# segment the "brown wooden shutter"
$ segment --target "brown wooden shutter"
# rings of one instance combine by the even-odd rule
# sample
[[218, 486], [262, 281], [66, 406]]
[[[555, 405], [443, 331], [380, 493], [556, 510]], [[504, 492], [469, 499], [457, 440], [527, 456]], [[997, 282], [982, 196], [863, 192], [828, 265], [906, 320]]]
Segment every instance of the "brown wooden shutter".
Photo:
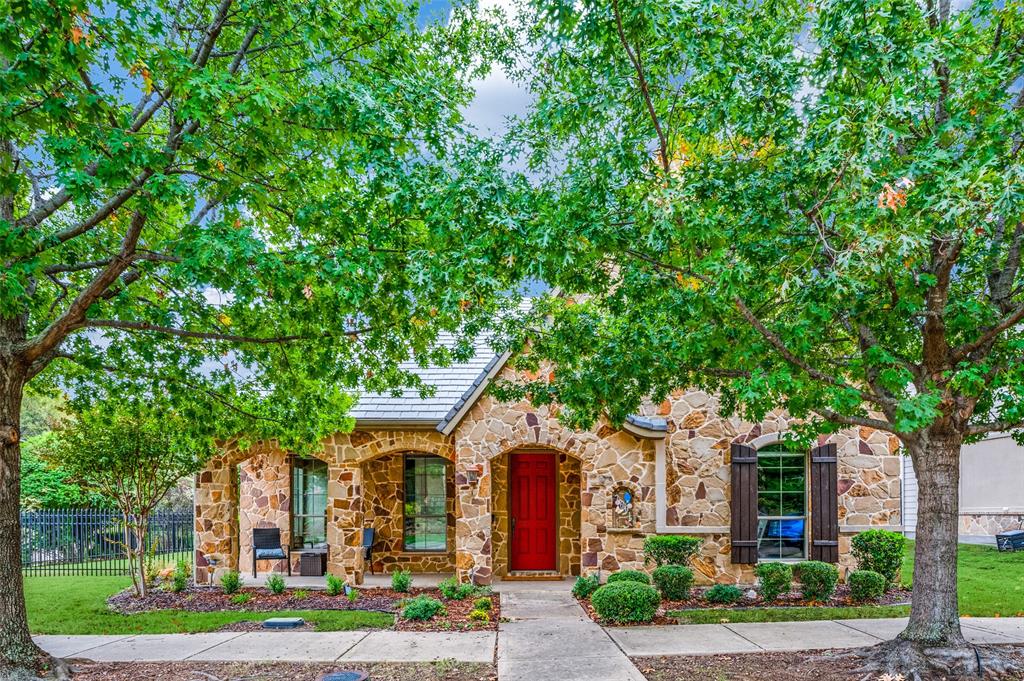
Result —
[[810, 473], [811, 538], [810, 559], [836, 564], [839, 560], [838, 537], [837, 451], [836, 444], [825, 444], [811, 450]]
[[747, 445], [734, 443], [731, 447], [731, 561], [735, 564], [757, 564], [757, 454], [755, 449]]

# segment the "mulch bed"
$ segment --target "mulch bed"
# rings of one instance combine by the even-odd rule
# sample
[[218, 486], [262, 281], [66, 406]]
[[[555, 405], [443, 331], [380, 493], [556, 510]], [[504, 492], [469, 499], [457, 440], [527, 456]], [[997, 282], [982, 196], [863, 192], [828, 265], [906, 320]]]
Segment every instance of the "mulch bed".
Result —
[[495, 593], [487, 597], [491, 599], [490, 622], [477, 622], [469, 619], [469, 614], [474, 608], [472, 603], [482, 596], [476, 596], [461, 600], [450, 601], [445, 599], [437, 594], [430, 594], [444, 603], [446, 608], [446, 614], [437, 616], [427, 621], [416, 621], [397, 618], [395, 629], [403, 631], [451, 631], [474, 630], [482, 631], [497, 630], [500, 619], [500, 598]]
[[[910, 603], [911, 591], [902, 587], [889, 590], [881, 599], [866, 603], [854, 602], [850, 595], [849, 586], [839, 584], [833, 597], [824, 602], [806, 601], [797, 590], [782, 595], [772, 603], [764, 603], [759, 596], [753, 599], [745, 597], [733, 604], [721, 604], [709, 602], [702, 597], [707, 588], [697, 588], [692, 591], [690, 599], [679, 601], [662, 600], [654, 620], [642, 624], [665, 625], [678, 624], [678, 618], [667, 616], [669, 612], [692, 609], [743, 610], [765, 608], [796, 607], [835, 607], [903, 605]], [[632, 626], [602, 622], [588, 599], [578, 601], [591, 618], [606, 626]]]
[[640, 657], [631, 659], [649, 681], [738, 681], [742, 680], [773, 681], [836, 681], [862, 678], [863, 674], [856, 673], [861, 661], [836, 654], [844, 651], [821, 651], [814, 653], [759, 653], [720, 655], [664, 657]]
[[[468, 617], [478, 596], [458, 601], [449, 601], [443, 598], [437, 588], [415, 587], [404, 593], [385, 588], [359, 588], [359, 598], [353, 602], [343, 595], [329, 596], [324, 591], [308, 590], [304, 597], [298, 598], [294, 594], [302, 589], [288, 589], [283, 594], [274, 594], [262, 587], [244, 587], [238, 592], [249, 595], [249, 600], [244, 603], [232, 603], [234, 596], [226, 594], [219, 587], [191, 587], [178, 593], [152, 589], [145, 598], [136, 598], [130, 587], [106, 600], [110, 609], [123, 615], [162, 610], [177, 610], [195, 612], [233, 611], [240, 612], [272, 612], [292, 610], [365, 611], [383, 612], [397, 615], [395, 629], [409, 631], [438, 631], [495, 630], [500, 617], [500, 598], [491, 594], [490, 622], [475, 622]], [[424, 622], [404, 620], [399, 615], [401, 601], [424, 593], [445, 603], [447, 613]], [[225, 625], [224, 631], [249, 631], [259, 629], [259, 623], [240, 623]]]
[[[238, 593], [249, 594], [248, 602], [237, 604], [231, 601], [238, 594], [230, 595], [215, 587], [192, 587], [178, 593], [153, 589], [143, 598], [136, 598], [131, 588], [109, 597], [107, 603], [111, 610], [124, 614], [135, 614], [143, 612], [163, 610], [177, 610], [195, 612], [235, 611], [244, 612], [268, 612], [288, 610], [356, 610], [395, 613], [398, 609], [398, 602], [410, 596], [387, 589], [360, 589], [360, 599], [351, 603], [344, 595], [328, 596], [325, 591], [307, 590], [305, 597], [296, 598], [294, 594], [302, 589], [287, 589], [283, 594], [274, 594], [262, 587], [243, 587]], [[420, 593], [437, 594], [437, 589], [419, 589], [413, 588], [410, 595]]]
[[[632, 660], [649, 681], [777, 681], [845, 681], [867, 679], [874, 681], [885, 677], [875, 674], [866, 675], [858, 669], [864, 661], [849, 654], [849, 650], [827, 650], [810, 652], [774, 652], [697, 656], [659, 657], [637, 657]], [[1008, 647], [1012, 657], [1024, 666], [1024, 648]], [[952, 677], [943, 677], [944, 681], [953, 681]], [[969, 677], [976, 681], [977, 676]]]
[[139, 681], [143, 679], [158, 679], [166, 681], [314, 681], [325, 672], [349, 669], [367, 672], [371, 680], [404, 681], [497, 681], [496, 669], [493, 665], [462, 663], [447, 660], [431, 663], [354, 663], [349, 666], [336, 664], [274, 663], [197, 663], [185, 662], [163, 663], [86, 663], [74, 665], [74, 681]]

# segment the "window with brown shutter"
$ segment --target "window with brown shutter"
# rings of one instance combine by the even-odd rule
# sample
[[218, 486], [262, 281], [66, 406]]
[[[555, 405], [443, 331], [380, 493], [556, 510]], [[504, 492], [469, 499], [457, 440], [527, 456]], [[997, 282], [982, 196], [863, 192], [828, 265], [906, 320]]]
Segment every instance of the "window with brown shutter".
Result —
[[747, 445], [735, 443], [731, 445], [731, 561], [735, 564], [757, 564], [757, 453], [755, 449]]
[[810, 486], [811, 526], [811, 542], [810, 559], [837, 564], [839, 558], [838, 543], [837, 452], [837, 445], [829, 443], [812, 449], [810, 463], [811, 482]]

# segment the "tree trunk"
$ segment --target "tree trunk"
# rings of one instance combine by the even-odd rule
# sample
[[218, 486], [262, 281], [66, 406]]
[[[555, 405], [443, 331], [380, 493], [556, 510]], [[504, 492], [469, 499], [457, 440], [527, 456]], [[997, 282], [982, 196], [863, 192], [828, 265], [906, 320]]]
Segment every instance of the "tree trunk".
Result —
[[928, 436], [906, 443], [913, 462], [918, 484], [918, 521], [916, 531], [913, 589], [910, 622], [899, 638], [916, 643], [944, 647], [958, 647], [966, 644], [960, 628], [957, 595], [957, 556], [958, 552], [960, 453], [963, 438], [957, 433], [939, 436]]
[[33, 670], [48, 657], [33, 643], [28, 627], [21, 568], [20, 488], [20, 413], [25, 375], [15, 363], [0, 358], [0, 582], [3, 586], [0, 590], [0, 672], [5, 667]]
[[1014, 661], [1002, 649], [968, 644], [962, 633], [959, 621], [957, 591], [957, 571], [959, 504], [959, 465], [963, 434], [947, 428], [936, 428], [904, 439], [903, 443], [912, 458], [918, 482], [918, 521], [916, 530], [915, 559], [910, 619], [906, 628], [896, 639], [867, 650], [868, 662], [862, 671], [886, 672], [910, 680], [940, 678], [999, 678], [1017, 671]]

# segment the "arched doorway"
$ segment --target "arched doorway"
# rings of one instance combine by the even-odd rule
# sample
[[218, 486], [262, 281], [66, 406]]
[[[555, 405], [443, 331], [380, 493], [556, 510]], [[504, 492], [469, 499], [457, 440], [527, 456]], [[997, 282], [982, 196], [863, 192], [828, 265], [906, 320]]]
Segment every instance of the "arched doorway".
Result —
[[567, 576], [580, 574], [581, 465], [579, 459], [559, 451], [542, 448], [523, 448], [509, 451], [491, 461], [494, 478], [492, 505], [492, 560], [495, 575], [502, 578], [546, 574]]

